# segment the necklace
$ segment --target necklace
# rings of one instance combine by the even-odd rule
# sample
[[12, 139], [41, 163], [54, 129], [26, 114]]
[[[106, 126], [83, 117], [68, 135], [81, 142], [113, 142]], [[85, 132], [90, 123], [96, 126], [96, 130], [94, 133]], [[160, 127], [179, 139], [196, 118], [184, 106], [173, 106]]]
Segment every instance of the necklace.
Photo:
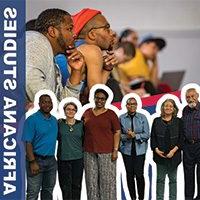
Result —
[[76, 120], [74, 119], [75, 120], [71, 123], [68, 123], [66, 119], [66, 124], [68, 125], [70, 133], [71, 132], [73, 132], [74, 128], [73, 130], [73, 125], [74, 125]]
[[70, 130], [68, 131], [73, 132], [73, 126], [69, 124], [68, 123], [69, 129]]

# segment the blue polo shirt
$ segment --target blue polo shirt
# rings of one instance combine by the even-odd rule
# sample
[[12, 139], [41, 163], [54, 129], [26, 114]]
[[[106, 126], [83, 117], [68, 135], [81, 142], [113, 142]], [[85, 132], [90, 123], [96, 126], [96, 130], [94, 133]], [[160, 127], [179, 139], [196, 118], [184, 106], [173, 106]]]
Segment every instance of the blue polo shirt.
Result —
[[44, 156], [53, 156], [55, 153], [55, 149], [57, 137], [58, 129], [57, 120], [52, 114], [49, 118], [45, 118], [41, 111], [37, 111], [37, 112], [30, 116], [25, 120], [22, 137], [22, 141], [32, 143], [33, 148], [33, 152], [36, 154]]

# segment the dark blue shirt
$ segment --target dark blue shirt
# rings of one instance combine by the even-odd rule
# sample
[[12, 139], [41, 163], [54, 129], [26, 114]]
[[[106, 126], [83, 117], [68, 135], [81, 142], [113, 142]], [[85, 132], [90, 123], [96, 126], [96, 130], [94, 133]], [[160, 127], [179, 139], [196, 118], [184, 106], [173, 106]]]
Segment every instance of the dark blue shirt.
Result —
[[57, 120], [52, 114], [49, 118], [45, 118], [41, 111], [37, 111], [37, 112], [27, 118], [25, 121], [23, 130], [22, 141], [31, 143], [33, 147], [33, 152], [36, 154], [44, 156], [53, 156], [55, 153], [55, 149], [57, 137], [58, 129]]
[[186, 140], [200, 140], [200, 104], [199, 102], [195, 108], [191, 108], [187, 105], [183, 110], [183, 115], [182, 117], [184, 125], [184, 136]]

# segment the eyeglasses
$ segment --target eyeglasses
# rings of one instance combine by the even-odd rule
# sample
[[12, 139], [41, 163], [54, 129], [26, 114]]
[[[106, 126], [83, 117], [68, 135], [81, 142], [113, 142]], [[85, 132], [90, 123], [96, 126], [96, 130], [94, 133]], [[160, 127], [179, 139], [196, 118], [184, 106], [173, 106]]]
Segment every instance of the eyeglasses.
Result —
[[76, 112], [76, 109], [74, 109], [66, 108], [67, 111], [71, 111]]
[[96, 97], [95, 95], [95, 99], [98, 100], [105, 101], [106, 99], [107, 98], [101, 97]]
[[127, 103], [128, 106], [137, 106], [137, 103]]
[[110, 31], [110, 24], [105, 24], [107, 25], [103, 25], [98, 27], [92, 27], [88, 32], [88, 34], [91, 30], [96, 29], [104, 29], [108, 31]]

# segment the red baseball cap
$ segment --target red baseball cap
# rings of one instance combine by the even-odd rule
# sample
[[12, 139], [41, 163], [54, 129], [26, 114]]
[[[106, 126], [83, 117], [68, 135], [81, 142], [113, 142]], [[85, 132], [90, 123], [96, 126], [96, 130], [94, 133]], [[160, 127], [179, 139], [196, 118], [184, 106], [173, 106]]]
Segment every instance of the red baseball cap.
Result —
[[74, 15], [72, 15], [72, 17], [74, 25], [74, 32], [76, 36], [78, 35], [83, 28], [87, 23], [91, 19], [98, 14], [101, 14], [101, 11], [88, 8], [85, 8], [83, 9], [79, 12]]

